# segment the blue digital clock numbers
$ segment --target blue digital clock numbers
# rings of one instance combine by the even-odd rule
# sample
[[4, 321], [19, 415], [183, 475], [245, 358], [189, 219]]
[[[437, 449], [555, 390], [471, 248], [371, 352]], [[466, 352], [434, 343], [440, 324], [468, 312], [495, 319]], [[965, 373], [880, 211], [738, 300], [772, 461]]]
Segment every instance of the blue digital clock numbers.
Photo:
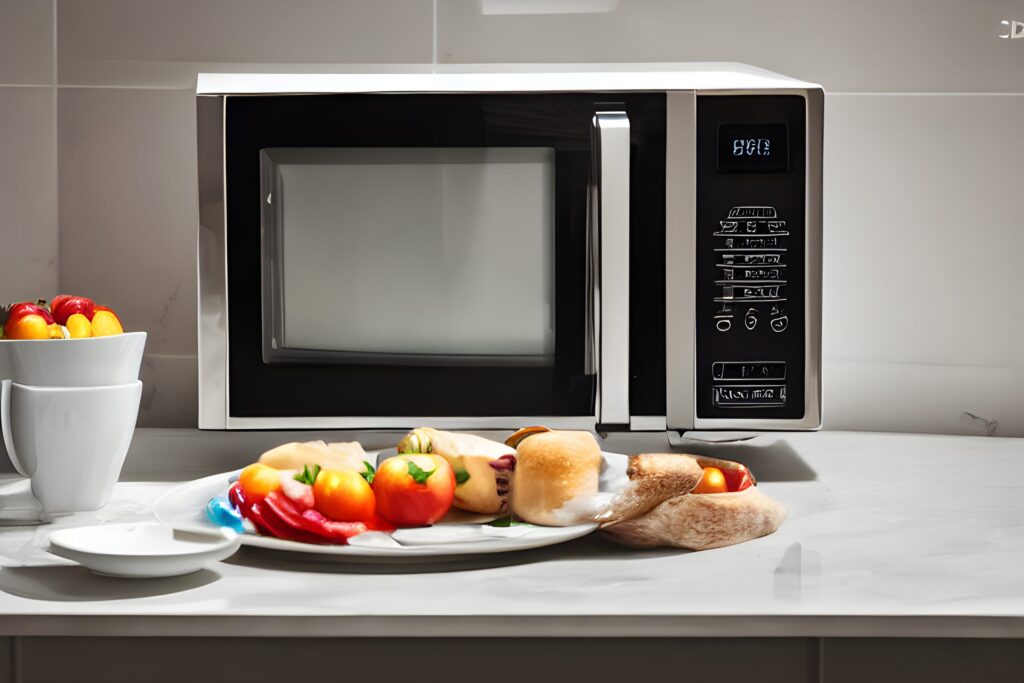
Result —
[[786, 124], [720, 124], [718, 132], [718, 171], [726, 173], [775, 173], [789, 171], [788, 146], [788, 130]]

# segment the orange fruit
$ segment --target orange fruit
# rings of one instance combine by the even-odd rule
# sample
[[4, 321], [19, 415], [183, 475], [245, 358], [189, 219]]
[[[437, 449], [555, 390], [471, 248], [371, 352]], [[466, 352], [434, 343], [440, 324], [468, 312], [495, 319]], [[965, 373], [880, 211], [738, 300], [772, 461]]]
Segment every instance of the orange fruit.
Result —
[[8, 324], [5, 329], [5, 335], [11, 339], [50, 339], [50, 332], [48, 323], [41, 315], [29, 314], [22, 317], [12, 324]]
[[123, 333], [123, 329], [121, 324], [117, 317], [113, 312], [105, 310], [97, 310], [94, 314], [91, 322], [92, 336], [110, 336]]
[[92, 326], [88, 318], [84, 314], [76, 313], [68, 317], [66, 324], [69, 334], [71, 338], [84, 338], [93, 336]]
[[376, 511], [376, 503], [374, 491], [360, 473], [350, 470], [321, 470], [313, 485], [314, 509], [330, 519], [341, 522], [368, 522], [374, 519]]
[[723, 493], [728, 491], [726, 479], [721, 469], [714, 467], [704, 467], [701, 480], [691, 492], [701, 494], [706, 493]]
[[239, 484], [247, 499], [252, 500], [262, 499], [268, 494], [281, 488], [280, 471], [260, 463], [255, 463], [243, 469], [239, 477]]

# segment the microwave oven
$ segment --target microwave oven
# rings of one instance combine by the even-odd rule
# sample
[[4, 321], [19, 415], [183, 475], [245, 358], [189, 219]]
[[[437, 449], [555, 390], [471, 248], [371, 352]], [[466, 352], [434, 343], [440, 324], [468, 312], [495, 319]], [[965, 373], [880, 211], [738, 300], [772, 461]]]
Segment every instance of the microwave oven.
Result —
[[529, 423], [602, 430], [728, 430], [817, 429], [821, 421], [822, 88], [739, 64], [690, 64], [661, 67], [621, 65], [531, 72], [467, 66], [440, 73], [382, 74], [200, 74], [197, 91], [199, 187], [199, 427], [208, 429], [476, 428], [515, 428]]

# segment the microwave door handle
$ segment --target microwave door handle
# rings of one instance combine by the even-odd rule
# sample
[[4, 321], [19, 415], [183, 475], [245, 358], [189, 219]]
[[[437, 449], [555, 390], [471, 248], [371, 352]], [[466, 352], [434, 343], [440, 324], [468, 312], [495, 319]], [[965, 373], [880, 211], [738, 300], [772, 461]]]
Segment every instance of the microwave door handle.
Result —
[[629, 283], [630, 124], [625, 111], [596, 112], [593, 121], [593, 154], [594, 200], [591, 209], [592, 226], [597, 226], [589, 235], [591, 242], [591, 257], [596, 263], [596, 275], [591, 282], [593, 328], [596, 332], [597, 406], [597, 424], [602, 425], [628, 425], [630, 421], [629, 398]]

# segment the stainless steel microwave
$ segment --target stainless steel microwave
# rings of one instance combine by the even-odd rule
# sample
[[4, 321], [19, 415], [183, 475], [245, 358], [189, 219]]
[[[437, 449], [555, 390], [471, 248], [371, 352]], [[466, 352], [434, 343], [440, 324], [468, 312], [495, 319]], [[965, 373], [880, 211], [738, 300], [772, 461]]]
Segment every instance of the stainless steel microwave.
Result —
[[820, 87], [739, 64], [689, 64], [664, 67], [624, 65], [524, 72], [467, 66], [441, 73], [319, 75], [201, 74], [197, 92], [199, 183], [199, 427], [209, 429], [300, 428], [513, 428], [529, 423], [613, 430], [815, 429], [821, 422], [821, 262], [823, 93]]

